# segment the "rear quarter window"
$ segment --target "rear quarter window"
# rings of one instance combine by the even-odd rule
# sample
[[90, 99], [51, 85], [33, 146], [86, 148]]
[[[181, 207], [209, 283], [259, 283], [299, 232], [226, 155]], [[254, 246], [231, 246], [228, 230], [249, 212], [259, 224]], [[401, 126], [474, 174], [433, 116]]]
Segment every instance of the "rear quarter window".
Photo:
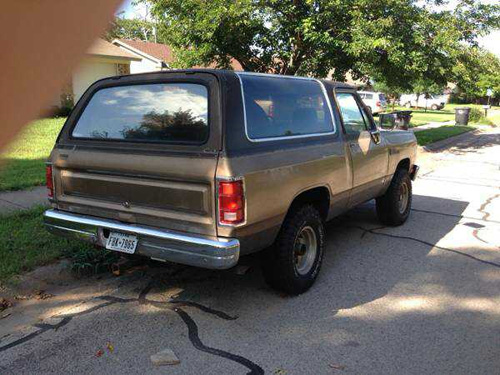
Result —
[[208, 116], [208, 89], [203, 85], [191, 83], [161, 83], [155, 84], [120, 86], [101, 89], [92, 96], [73, 129], [72, 138], [103, 140], [111, 140], [145, 142], [189, 143], [200, 144], [207, 140], [209, 131]]
[[326, 98], [321, 84], [316, 80], [240, 74], [245, 107], [247, 134], [251, 140], [261, 140], [299, 136], [327, 134], [335, 131], [329, 104]]

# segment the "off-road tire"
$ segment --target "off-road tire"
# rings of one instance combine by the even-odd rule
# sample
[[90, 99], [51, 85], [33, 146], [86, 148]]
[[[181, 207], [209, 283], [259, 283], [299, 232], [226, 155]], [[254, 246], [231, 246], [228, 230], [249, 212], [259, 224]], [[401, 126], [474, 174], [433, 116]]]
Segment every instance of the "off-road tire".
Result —
[[[323, 221], [317, 209], [309, 204], [307, 204], [293, 209], [287, 216], [273, 246], [263, 252], [262, 259], [262, 268], [264, 277], [267, 283], [273, 288], [291, 295], [298, 295], [305, 292], [314, 284], [320, 269], [324, 253], [325, 234]], [[317, 242], [317, 251], [311, 269], [305, 274], [300, 274], [295, 263], [294, 248], [296, 242], [299, 235], [306, 226], [312, 228], [316, 236]]]
[[[407, 170], [401, 168], [396, 170], [390, 185], [388, 189], [384, 195], [376, 199], [376, 207], [378, 218], [383, 224], [391, 226], [398, 226], [403, 224], [407, 219], [411, 211], [412, 197], [412, 188], [410, 176]], [[399, 198], [403, 183], [407, 185], [408, 191], [408, 199], [405, 210], [402, 213], [399, 206]]]

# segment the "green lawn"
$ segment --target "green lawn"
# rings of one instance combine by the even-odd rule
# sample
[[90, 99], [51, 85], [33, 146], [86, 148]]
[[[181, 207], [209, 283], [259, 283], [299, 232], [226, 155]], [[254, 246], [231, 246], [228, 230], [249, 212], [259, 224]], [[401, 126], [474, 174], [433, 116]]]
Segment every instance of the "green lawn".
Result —
[[476, 129], [474, 127], [466, 126], [441, 126], [441, 127], [423, 130], [414, 133], [417, 139], [417, 143], [421, 146], [451, 137], [457, 135]]
[[0, 284], [13, 276], [33, 269], [38, 266], [50, 263], [64, 256], [71, 259], [71, 266], [74, 271], [87, 273], [100, 271], [117, 259], [117, 253], [95, 248], [89, 244], [74, 240], [69, 240], [55, 236], [45, 230], [42, 220], [42, 214], [46, 207], [38, 207], [33, 209], [12, 214], [0, 215], [0, 238], [2, 242], [0, 249]]
[[45, 180], [45, 169], [44, 164], [50, 153], [58, 134], [64, 123], [65, 118], [56, 118], [38, 120], [28, 125], [18, 137], [0, 157], [0, 191], [7, 190], [17, 190], [43, 184]]
[[410, 123], [412, 127], [420, 126], [427, 124], [431, 122], [445, 122], [454, 120], [455, 116], [454, 111], [449, 111], [445, 109], [439, 110], [427, 110], [427, 112], [422, 109], [415, 110], [415, 108], [412, 112], [412, 118]]
[[[412, 117], [410, 123], [410, 127], [416, 127], [427, 124], [431, 122], [445, 122], [449, 121], [454, 120], [455, 117], [453, 109], [446, 109], [446, 107], [441, 110], [433, 110], [429, 109], [426, 111], [423, 109], [416, 109], [412, 108], [410, 109], [403, 107], [396, 106], [394, 110], [397, 111], [404, 111], [408, 110], [412, 111]], [[392, 112], [392, 107], [387, 110]]]
[[[483, 111], [482, 105], [470, 104], [447, 104], [442, 110], [433, 110], [429, 109], [426, 111], [423, 109], [416, 109], [412, 108], [410, 109], [403, 107], [396, 106], [394, 110], [396, 111], [403, 110], [412, 110], [412, 119], [411, 117], [410, 127], [416, 127], [425, 125], [431, 122], [443, 122], [454, 121], [455, 117], [455, 107], [466, 107], [477, 108]], [[488, 115], [487, 119], [497, 126], [500, 126], [500, 107], [494, 106], [488, 111]], [[392, 113], [392, 106], [387, 110]], [[491, 125], [486, 122], [485, 125]]]

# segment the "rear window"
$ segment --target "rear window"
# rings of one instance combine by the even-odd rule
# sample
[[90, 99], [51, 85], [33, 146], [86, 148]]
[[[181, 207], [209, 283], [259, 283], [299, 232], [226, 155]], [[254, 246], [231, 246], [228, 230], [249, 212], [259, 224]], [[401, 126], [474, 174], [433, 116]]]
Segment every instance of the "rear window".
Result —
[[274, 77], [240, 74], [243, 89], [246, 118], [247, 134], [250, 139], [261, 140], [276, 138], [320, 134], [334, 132], [334, 127], [330, 110], [321, 85], [318, 81], [311, 79], [278, 78]]
[[72, 137], [88, 139], [151, 142], [187, 143], [201, 144], [207, 140], [209, 131], [208, 116], [208, 92], [206, 87], [200, 84], [184, 83], [153, 84], [122, 86], [101, 89], [94, 94], [84, 110], [72, 132]]

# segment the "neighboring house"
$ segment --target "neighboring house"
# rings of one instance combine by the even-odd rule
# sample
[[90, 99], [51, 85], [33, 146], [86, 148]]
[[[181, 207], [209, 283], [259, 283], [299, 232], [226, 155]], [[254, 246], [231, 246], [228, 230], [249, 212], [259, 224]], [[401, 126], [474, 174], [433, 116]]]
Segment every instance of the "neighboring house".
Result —
[[[63, 87], [59, 96], [51, 103], [49, 112], [56, 113], [63, 113], [72, 108], [91, 84], [100, 79], [112, 76], [165, 70], [170, 69], [169, 65], [173, 60], [173, 54], [171, 49], [168, 45], [137, 40], [116, 39], [111, 43], [99, 38], [89, 49], [82, 61]], [[243, 70], [241, 65], [234, 59], [231, 64], [234, 70]]]
[[89, 49], [79, 65], [62, 89], [59, 98], [55, 99], [51, 106], [59, 108], [71, 108], [78, 100], [89, 86], [97, 80], [111, 76], [127, 74], [130, 74], [130, 63], [140, 61], [140, 58], [102, 39], [98, 39]]
[[[139, 40], [119, 39], [115, 39], [111, 43], [142, 59], [139, 61], [132, 61], [130, 65], [130, 74], [157, 71], [171, 69], [170, 66], [174, 59], [172, 49], [167, 45]], [[239, 71], [243, 70], [242, 66], [237, 61], [233, 59], [231, 63], [233, 69]]]
[[140, 60], [132, 61], [130, 65], [130, 72], [131, 74], [164, 70], [169, 68], [169, 63], [173, 62], [173, 56], [171, 48], [169, 46], [162, 44], [138, 40], [116, 39], [111, 42], [121, 49], [139, 58]]

